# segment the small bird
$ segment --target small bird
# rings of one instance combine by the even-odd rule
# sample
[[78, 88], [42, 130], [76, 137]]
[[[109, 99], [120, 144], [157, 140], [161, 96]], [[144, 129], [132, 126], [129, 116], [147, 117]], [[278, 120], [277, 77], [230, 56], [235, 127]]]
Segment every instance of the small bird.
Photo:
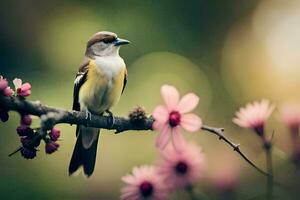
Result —
[[[74, 82], [73, 101], [73, 110], [80, 111], [85, 111], [87, 119], [91, 117], [91, 114], [102, 115], [107, 112], [112, 119], [113, 124], [113, 114], [108, 110], [119, 101], [120, 97], [124, 90], [127, 82], [127, 73], [126, 66], [123, 59], [119, 55], [119, 50], [121, 45], [129, 44], [130, 42], [124, 39], [118, 38], [116, 34], [108, 31], [102, 31], [95, 34], [88, 40], [84, 59], [80, 66]], [[96, 160], [97, 146], [100, 130], [99, 128], [94, 128], [81, 125], [78, 125], [76, 129], [76, 135], [77, 139], [69, 167], [69, 175], [73, 174], [82, 165], [84, 173], [87, 177], [91, 176], [94, 170]]]

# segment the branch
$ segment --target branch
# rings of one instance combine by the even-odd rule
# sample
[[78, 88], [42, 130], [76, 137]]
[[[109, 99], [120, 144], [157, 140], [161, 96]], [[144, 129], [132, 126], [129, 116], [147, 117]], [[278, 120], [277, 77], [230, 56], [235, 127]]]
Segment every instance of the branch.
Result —
[[109, 130], [114, 130], [118, 133], [130, 130], [152, 130], [153, 117], [146, 118], [143, 124], [136, 124], [132, 122], [128, 119], [123, 117], [114, 117], [114, 122], [115, 123], [111, 124], [111, 118], [106, 116], [91, 115], [88, 119], [85, 112], [73, 111], [69, 111], [65, 109], [60, 108], [56, 108], [43, 105], [38, 101], [33, 102], [29, 101], [16, 97], [7, 97], [0, 94], [0, 107], [12, 111], [16, 111], [20, 113], [24, 113], [40, 117], [42, 121], [42, 126], [48, 130], [50, 128], [57, 124], [83, 125], [91, 127], [108, 129]]
[[269, 176], [271, 175], [267, 173], [262, 170], [253, 163], [245, 154], [241, 152], [240, 148], [240, 144], [236, 144], [232, 142], [227, 138], [225, 137], [224, 132], [225, 131], [224, 128], [216, 128], [203, 125], [202, 128], [202, 130], [204, 130], [214, 134], [218, 136], [219, 138], [219, 140], [223, 140], [229, 145], [233, 148], [233, 151], [237, 152], [244, 160], [258, 171], [264, 175]]
[[[109, 130], [115, 130], [115, 133], [119, 133], [130, 130], [152, 130], [152, 125], [155, 120], [151, 117], [145, 118], [142, 123], [135, 123], [128, 118], [120, 117], [114, 117], [114, 124], [111, 123], [111, 118], [106, 116], [91, 115], [88, 119], [85, 112], [71, 111], [64, 109], [60, 108], [56, 108], [43, 105], [38, 101], [32, 102], [33, 101], [28, 101], [18, 97], [7, 97], [0, 94], [0, 108], [15, 111], [26, 114], [37, 116], [41, 118], [41, 127], [39, 130], [39, 134], [37, 138], [34, 138], [37, 140], [45, 136], [47, 130], [51, 129], [54, 125], [58, 124], [83, 125], [91, 127], [108, 129]], [[239, 144], [235, 144], [225, 137], [223, 128], [216, 128], [203, 125], [201, 129], [218, 136], [220, 140], [223, 140], [232, 147], [234, 151], [238, 153], [245, 161], [261, 173], [265, 175], [269, 176], [269, 174], [265, 172], [258, 167], [251, 161], [247, 158], [245, 154], [241, 152]]]

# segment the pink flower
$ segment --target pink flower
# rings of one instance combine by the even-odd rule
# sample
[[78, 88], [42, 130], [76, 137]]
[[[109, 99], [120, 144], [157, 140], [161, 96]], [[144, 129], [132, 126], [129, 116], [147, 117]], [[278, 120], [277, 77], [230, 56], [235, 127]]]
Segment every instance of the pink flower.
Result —
[[4, 89], [3, 92], [4, 95], [10, 97], [14, 94], [14, 91], [9, 87], [8, 87]]
[[21, 143], [23, 147], [28, 147], [26, 148], [31, 147], [32, 147], [32, 141], [33, 143], [32, 136], [21, 136], [20, 139]]
[[260, 101], [256, 101], [252, 103], [248, 103], [245, 107], [241, 108], [240, 108], [238, 112], [236, 112], [236, 117], [232, 119], [234, 123], [242, 127], [254, 129], [257, 133], [258, 135], [263, 136], [264, 130], [264, 126], [266, 121], [274, 110], [275, 106], [270, 104], [268, 100], [264, 100]]
[[297, 135], [300, 123], [300, 105], [294, 104], [287, 104], [283, 106], [280, 111], [281, 115], [281, 119], [284, 124], [290, 128], [291, 132]]
[[55, 142], [51, 141], [47, 143], [46, 142], [45, 151], [47, 154], [51, 154], [58, 150], [59, 146], [59, 144]]
[[5, 90], [8, 86], [8, 83], [6, 79], [1, 76], [0, 77], [0, 91], [4, 91], [4, 88]]
[[157, 138], [156, 142], [156, 146], [160, 149], [164, 149], [168, 143], [171, 137], [174, 146], [177, 151], [181, 151], [185, 145], [185, 141], [182, 135], [181, 130], [182, 128], [188, 131], [193, 132], [198, 131], [202, 125], [202, 121], [197, 115], [189, 113], [188, 112], [192, 111], [197, 105], [199, 101], [199, 97], [192, 93], [186, 94], [180, 101], [178, 91], [174, 86], [166, 85], [161, 86], [161, 94], [165, 102], [165, 105], [160, 105], [156, 107], [153, 113], [153, 116], [155, 120], [153, 124], [153, 129], [160, 131], [160, 135]]
[[51, 129], [51, 130], [49, 134], [51, 140], [53, 141], [57, 141], [60, 136], [60, 130], [56, 128], [55, 128]]
[[38, 151], [34, 148], [21, 147], [21, 150], [20, 151], [22, 156], [26, 159], [32, 159], [36, 157], [36, 151]]
[[20, 120], [21, 125], [30, 126], [32, 122], [32, 119], [30, 115], [22, 115], [21, 118], [21, 122]]
[[31, 85], [28, 83], [26, 83], [22, 84], [22, 80], [17, 78], [16, 77], [13, 81], [14, 85], [15, 85], [15, 89], [18, 96], [26, 97], [30, 95], [31, 93]]
[[199, 146], [195, 144], [191, 143], [187, 143], [185, 149], [179, 153], [174, 150], [170, 145], [164, 150], [166, 151], [161, 151], [161, 155], [162, 159], [158, 164], [159, 171], [165, 178], [165, 183], [170, 187], [170, 189], [187, 187], [187, 186], [191, 185], [200, 179], [203, 173], [204, 167], [204, 156]]
[[18, 135], [22, 137], [23, 136], [27, 136], [32, 137], [34, 134], [33, 128], [32, 130], [30, 127], [23, 125], [20, 126], [18, 126], [16, 130], [18, 134]]
[[158, 173], [157, 168], [153, 166], [143, 166], [139, 167], [134, 167], [132, 173], [132, 175], [127, 175], [121, 178], [126, 185], [122, 188], [121, 193], [121, 199], [124, 200], [145, 200], [143, 199], [152, 200], [163, 200], [167, 198], [168, 193], [162, 178]]
[[1, 76], [0, 77], [0, 91], [6, 96], [11, 96], [15, 93], [14, 92], [8, 85], [8, 83], [6, 79]]

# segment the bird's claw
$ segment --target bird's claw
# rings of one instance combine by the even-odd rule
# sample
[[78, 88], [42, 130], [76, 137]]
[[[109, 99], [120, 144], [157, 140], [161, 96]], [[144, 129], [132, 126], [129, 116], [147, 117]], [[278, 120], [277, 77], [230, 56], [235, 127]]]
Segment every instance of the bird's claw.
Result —
[[108, 122], [110, 125], [110, 127], [114, 127], [113, 126], [115, 122], [115, 119], [112, 112], [108, 110], [104, 111], [108, 114]]
[[[85, 119], [91, 121], [92, 113], [91, 115], [91, 111], [90, 113], [87, 109], [86, 111], [86, 115]], [[87, 127], [89, 123], [90, 122], [87, 122]]]

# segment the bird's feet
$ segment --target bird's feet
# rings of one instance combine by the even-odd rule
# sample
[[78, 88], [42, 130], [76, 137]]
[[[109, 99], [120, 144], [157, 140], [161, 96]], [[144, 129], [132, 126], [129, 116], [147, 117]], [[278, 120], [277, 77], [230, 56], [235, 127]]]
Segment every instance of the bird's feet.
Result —
[[88, 109], [84, 112], [86, 112], [86, 116], [85, 119], [88, 120], [86, 126], [90, 125], [89, 124], [89, 121], [93, 120], [91, 119], [92, 115], [92, 114]]
[[108, 110], [104, 111], [108, 114], [108, 122], [110, 125], [110, 127], [114, 127], [113, 126], [115, 122], [115, 119], [112, 112]]

